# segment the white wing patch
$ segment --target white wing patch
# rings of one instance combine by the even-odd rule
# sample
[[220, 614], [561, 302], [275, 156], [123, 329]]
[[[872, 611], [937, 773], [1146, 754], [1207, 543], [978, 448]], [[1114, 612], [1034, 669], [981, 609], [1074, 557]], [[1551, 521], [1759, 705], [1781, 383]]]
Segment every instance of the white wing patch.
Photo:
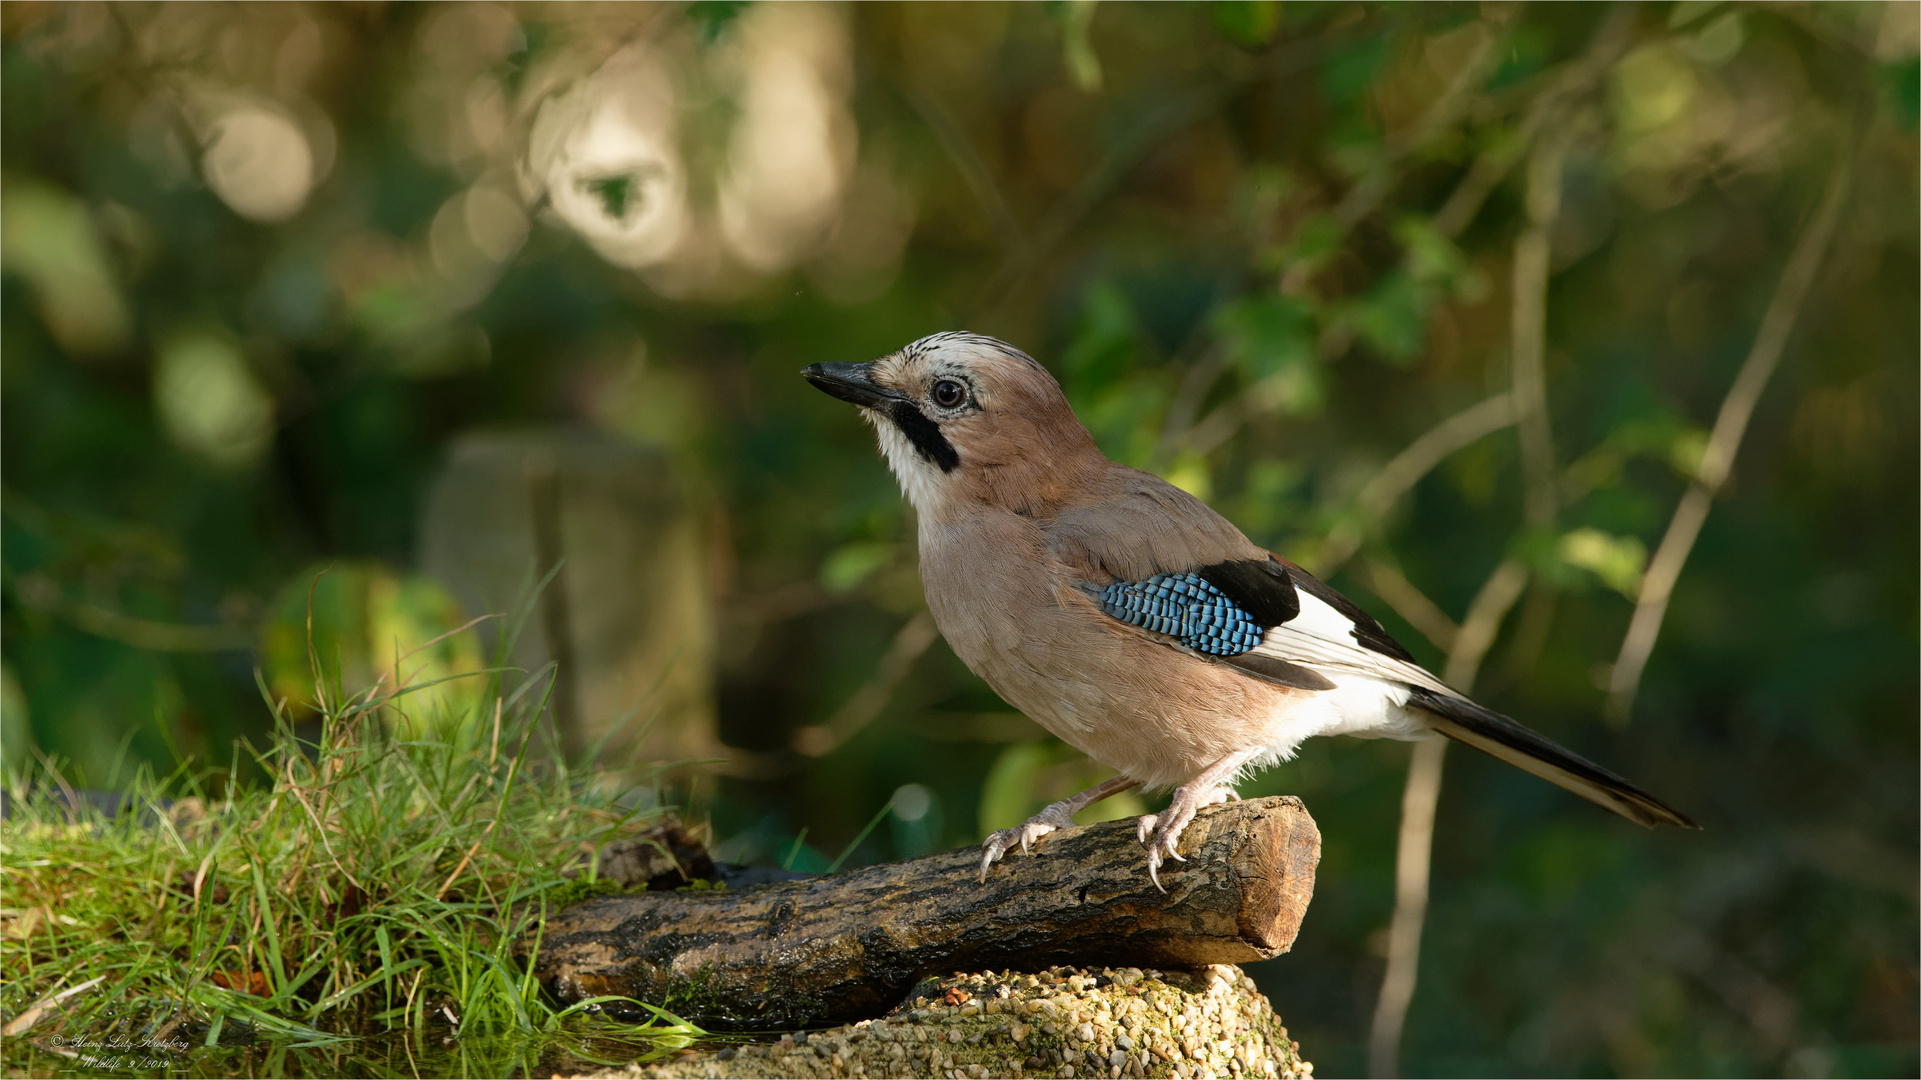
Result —
[[1424, 739], [1438, 735], [1425, 710], [1408, 706], [1411, 688], [1419, 687], [1453, 698], [1465, 698], [1420, 666], [1361, 645], [1352, 620], [1330, 604], [1296, 585], [1300, 609], [1295, 618], [1267, 630], [1261, 643], [1250, 651], [1309, 668], [1336, 683], [1334, 688], [1312, 694], [1288, 706], [1275, 727], [1272, 740], [1249, 766], [1257, 767], [1291, 759], [1300, 742], [1309, 737], [1341, 734], [1365, 738]]
[[1304, 590], [1296, 588], [1301, 610], [1297, 617], [1267, 631], [1261, 644], [1250, 651], [1315, 668], [1332, 677], [1343, 672], [1428, 688], [1451, 697], [1461, 697], [1432, 674], [1417, 665], [1362, 646], [1353, 632], [1353, 623], [1333, 607]]
[[1357, 648], [1352, 621], [1324, 601], [1296, 585], [1295, 590], [1299, 603], [1299, 615], [1282, 625], [1333, 642], [1340, 642]]

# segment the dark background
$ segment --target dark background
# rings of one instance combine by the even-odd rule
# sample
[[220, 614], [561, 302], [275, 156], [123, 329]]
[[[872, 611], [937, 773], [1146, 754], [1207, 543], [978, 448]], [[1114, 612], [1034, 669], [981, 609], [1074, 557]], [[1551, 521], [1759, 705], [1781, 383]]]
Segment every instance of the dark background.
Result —
[[[651, 714], [723, 760], [667, 778], [735, 857], [822, 869], [892, 800], [896, 812], [848, 856], [863, 863], [963, 845], [1100, 776], [1001, 703], [924, 630], [910, 515], [856, 416], [796, 376], [811, 361], [870, 359], [936, 329], [967, 328], [1012, 340], [1051, 367], [1109, 455], [1196, 490], [1258, 540], [1313, 567], [1344, 522], [1364, 539], [1331, 578], [1438, 670], [1443, 637], [1504, 557], [1526, 566], [1528, 585], [1482, 666], [1476, 696], [1630, 775], [1702, 820], [1704, 832], [1643, 832], [1490, 758], [1452, 753], [1437, 823], [1432, 906], [1403, 1057], [1409, 1075], [1915, 1075], [1917, 1063], [1916, 5], [1103, 4], [774, 6], [88, 5], [0, 4], [0, 451], [5, 767], [109, 789], [186, 762], [223, 767], [270, 726], [254, 675], [301, 701], [307, 588], [332, 566], [316, 626], [346, 678], [471, 616], [423, 569], [429, 493], [457, 435], [564, 432], [645, 450], [695, 546], [662, 567], [692, 588], [674, 705]], [[1327, 740], [1240, 790], [1302, 795], [1326, 837], [1317, 895], [1296, 952], [1257, 973], [1320, 1076], [1359, 1073], [1383, 964], [1406, 745]], [[1605, 689], [1648, 553], [1658, 545], [1793, 250], [1837, 171], [1849, 184], [1831, 243], [1683, 575], [1627, 723], [1607, 723]], [[1557, 507], [1550, 523], [1523, 516], [1524, 467], [1510, 426], [1452, 454], [1376, 521], [1356, 516], [1362, 485], [1423, 431], [1509, 385], [1515, 245], [1528, 224], [1528, 172], [1550, 140], [1564, 157], [1550, 239], [1545, 362]], [[644, 591], [598, 598], [644, 622], [660, 609]], [[450, 671], [478, 664], [472, 642], [423, 654]]]

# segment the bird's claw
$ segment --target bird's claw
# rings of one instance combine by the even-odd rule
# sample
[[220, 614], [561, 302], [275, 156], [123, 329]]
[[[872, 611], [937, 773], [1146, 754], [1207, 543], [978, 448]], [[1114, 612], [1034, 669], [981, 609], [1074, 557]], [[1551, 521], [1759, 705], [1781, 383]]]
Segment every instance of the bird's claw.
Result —
[[1162, 892], [1167, 891], [1158, 878], [1158, 871], [1167, 859], [1186, 862], [1177, 850], [1181, 836], [1199, 808], [1240, 798], [1233, 790], [1223, 785], [1216, 787], [1202, 795], [1193, 794], [1186, 786], [1176, 790], [1168, 808], [1161, 814], [1145, 814], [1137, 822], [1137, 840], [1146, 847], [1150, 880]]
[[1023, 854], [1030, 854], [1030, 844], [1053, 831], [1073, 826], [1072, 818], [1055, 804], [1048, 807], [1021, 825], [993, 833], [982, 843], [983, 854], [980, 866], [980, 880], [984, 883], [991, 865], [1018, 844]]
[[[1186, 822], [1173, 812], [1165, 815], [1147, 814], [1140, 818], [1137, 827], [1137, 839], [1145, 846], [1150, 879], [1158, 890], [1166, 892], [1158, 877], [1158, 871], [1167, 859], [1186, 861], [1176, 850], [1180, 833]], [[1175, 807], [1170, 806], [1169, 810], [1174, 811]]]

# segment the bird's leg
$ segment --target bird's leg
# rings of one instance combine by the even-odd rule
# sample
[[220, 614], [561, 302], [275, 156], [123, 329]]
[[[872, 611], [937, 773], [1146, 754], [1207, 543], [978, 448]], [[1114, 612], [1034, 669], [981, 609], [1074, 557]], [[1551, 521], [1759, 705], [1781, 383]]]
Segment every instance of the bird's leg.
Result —
[[1165, 857], [1184, 862], [1177, 849], [1181, 834], [1200, 808], [1240, 798], [1224, 781], [1262, 750], [1257, 747], [1230, 755], [1211, 765], [1188, 783], [1176, 789], [1166, 810], [1159, 814], [1146, 814], [1139, 819], [1137, 833], [1139, 841], [1146, 847], [1150, 878], [1158, 889], [1165, 892], [1158, 879], [1158, 869]]
[[1017, 844], [1025, 854], [1028, 850], [1030, 843], [1051, 832], [1074, 826], [1073, 815], [1093, 804], [1111, 796], [1138, 786], [1139, 782], [1122, 775], [1118, 775], [1094, 787], [1049, 805], [1020, 826], [992, 833], [982, 845], [981, 880], [985, 881], [989, 866]]

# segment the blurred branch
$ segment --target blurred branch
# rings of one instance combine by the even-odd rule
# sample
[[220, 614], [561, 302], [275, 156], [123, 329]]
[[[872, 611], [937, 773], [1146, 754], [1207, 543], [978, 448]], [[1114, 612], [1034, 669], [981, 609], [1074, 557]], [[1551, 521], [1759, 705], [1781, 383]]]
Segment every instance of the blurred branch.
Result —
[[[1381, 161], [1345, 193], [1331, 214], [1344, 234], [1374, 213], [1399, 180], [1396, 168], [1411, 156], [1436, 140], [1463, 118], [1471, 101], [1470, 92], [1484, 80], [1500, 53], [1496, 46], [1501, 43], [1504, 30], [1519, 15], [1524, 3], [1499, 7], [1475, 50], [1442, 91], [1409, 128], [1383, 140]], [[1292, 265], [1279, 283], [1282, 294], [1292, 294], [1302, 289], [1321, 263], [1303, 260]]]
[[197, 625], [169, 623], [137, 618], [93, 604], [78, 603], [62, 607], [59, 612], [77, 627], [90, 633], [142, 649], [171, 652], [194, 652], [247, 650], [255, 647], [254, 632], [248, 627], [229, 625]]
[[1473, 219], [1485, 201], [1513, 165], [1560, 112], [1566, 100], [1590, 93], [1616, 64], [1631, 41], [1639, 4], [1624, 3], [1611, 6], [1585, 53], [1550, 76], [1513, 133], [1479, 155], [1432, 220], [1433, 227], [1444, 236], [1456, 237]]
[[1704, 523], [1712, 501], [1724, 485], [1754, 409], [1783, 352], [1832, 237], [1851, 182], [1852, 149], [1830, 174], [1822, 201], [1800, 237], [1765, 312], [1753, 346], [1721, 406], [1701, 462], [1644, 574], [1633, 616], [1611, 674], [1606, 716], [1616, 726], [1626, 725], [1647, 662], [1658, 637], [1674, 587]]
[[1395, 567], [1374, 559], [1365, 559], [1359, 565], [1359, 577], [1364, 585], [1432, 643], [1445, 653], [1451, 653], [1457, 640], [1460, 628], [1443, 610], [1415, 586]]
[[[1545, 382], [1546, 318], [1551, 234], [1560, 209], [1563, 172], [1569, 137], [1564, 127], [1537, 143], [1529, 159], [1526, 198], [1527, 224], [1515, 243], [1512, 307], [1511, 404], [1519, 431], [1524, 479], [1525, 521], [1531, 530], [1552, 530], [1557, 513], [1557, 498]], [[1398, 1076], [1400, 1040], [1417, 981], [1419, 953], [1428, 896], [1434, 821], [1441, 785], [1445, 742], [1432, 739], [1417, 745], [1411, 759], [1404, 797], [1397, 857], [1397, 900], [1390, 930], [1388, 962], [1372, 1025], [1369, 1060], [1371, 1076]], [[1530, 576], [1526, 566], [1511, 555], [1486, 580], [1455, 636], [1443, 676], [1449, 684], [1468, 692], [1506, 614], [1521, 597]]]
[[[1381, 162], [1345, 193], [1332, 214], [1343, 236], [1361, 221], [1375, 213], [1399, 180], [1397, 167], [1452, 128], [1467, 110], [1469, 90], [1484, 78], [1491, 63], [1499, 55], [1495, 47], [1509, 18], [1503, 17], [1442, 93], [1404, 134], [1385, 141]], [[1191, 451], [1204, 456], [1237, 433], [1247, 420], [1264, 409], [1252, 387], [1222, 405], [1190, 428], [1185, 436]], [[1317, 362], [1328, 363], [1345, 353], [1355, 338], [1355, 328], [1343, 322], [1329, 329], [1316, 340]], [[1318, 260], [1298, 260], [1284, 272], [1277, 289], [1286, 296], [1304, 292], [1312, 276], [1323, 264]]]
[[746, 622], [779, 622], [792, 619], [850, 601], [860, 594], [835, 594], [827, 592], [814, 579], [801, 579], [765, 592], [744, 592], [730, 598], [729, 614]]
[[1783, 5], [1778, 16], [1798, 28], [1816, 41], [1855, 62], [1877, 64], [1884, 58], [1877, 56], [1875, 34], [1867, 30], [1866, 20], [1851, 18], [1839, 11], [1824, 11], [1822, 5], [1815, 5], [1815, 10], [1805, 11]]
[[[1370, 1029], [1369, 1075], [1376, 1077], [1399, 1076], [1399, 1047], [1407, 1011], [1417, 984], [1419, 952], [1429, 892], [1432, 840], [1447, 741], [1435, 736], [1414, 744], [1403, 800], [1396, 861], [1396, 905], [1390, 926], [1387, 968]], [[1503, 618], [1522, 594], [1529, 574], [1520, 561], [1511, 557], [1499, 564], [1482, 585], [1456, 635], [1443, 676], [1450, 685], [1469, 691]]]
[[930, 612], [919, 611], [902, 627], [870, 678], [826, 723], [799, 728], [794, 734], [793, 747], [805, 756], [818, 757], [826, 755], [874, 720], [886, 705], [913, 665], [939, 636]]
[[1514, 396], [1505, 392], [1493, 396], [1444, 420], [1418, 438], [1385, 466], [1359, 493], [1357, 504], [1364, 513], [1376, 518], [1384, 513], [1420, 479], [1449, 456], [1484, 437], [1515, 422]]
[[1497, 566], [1478, 592], [1461, 624], [1443, 672], [1444, 681], [1465, 693], [1470, 692], [1477, 678], [1481, 664], [1492, 645], [1502, 620], [1521, 596], [1529, 577], [1526, 566], [1518, 558], [1510, 557]]
[[[726, 748], [726, 759], [715, 763], [714, 770], [724, 775], [764, 780], [793, 775], [806, 767], [807, 759], [826, 756], [877, 718], [914, 665], [940, 635], [929, 612], [922, 609], [901, 627], [868, 680], [823, 724], [804, 726], [794, 731], [789, 747], [768, 752], [758, 752], [737, 747]], [[988, 737], [996, 739], [1006, 736], [1004, 731]]]
[[930, 741], [941, 742], [1012, 743], [1045, 740], [1051, 737], [1047, 731], [1022, 713], [1011, 711], [975, 713], [927, 713], [925, 726], [917, 728], [917, 733]]
[[1525, 482], [1524, 507], [1527, 526], [1539, 530], [1552, 529], [1558, 504], [1554, 472], [1554, 457], [1545, 379], [1547, 281], [1550, 273], [1551, 232], [1560, 207], [1562, 178], [1568, 142], [1563, 129], [1538, 144], [1529, 161], [1526, 201], [1527, 224], [1515, 243], [1512, 292], [1511, 383]]
[[556, 667], [551, 700], [552, 722], [569, 760], [580, 760], [586, 746], [579, 716], [576, 656], [562, 526], [562, 501], [559, 467], [551, 451], [542, 449], [529, 456], [523, 467], [537, 568], [547, 571], [549, 579], [538, 600], [543, 644]]
[[1013, 261], [1024, 257], [1028, 249], [1025, 231], [1011, 209], [990, 170], [953, 114], [936, 98], [918, 86], [906, 84], [900, 89], [903, 95], [934, 134], [980, 205], [991, 227], [1007, 249], [1007, 257]]
[[976, 295], [969, 308], [976, 318], [1001, 306], [1041, 261], [1055, 249], [1107, 197], [1157, 143], [1216, 110], [1238, 87], [1234, 84], [1223, 84], [1190, 91], [1173, 99], [1147, 115], [1139, 124], [1130, 127], [1094, 168], [1060, 200], [1035, 231], [1033, 242], [1009, 257]]
[[[1156, 445], [1157, 459], [1163, 462], [1172, 461], [1177, 455], [1182, 436], [1191, 429], [1207, 394], [1231, 365], [1231, 359], [1206, 330], [1204, 324], [1199, 324], [1192, 333], [1192, 338], [1204, 338], [1197, 358], [1185, 364], [1184, 373], [1163, 422], [1162, 431]], [[1180, 366], [1181, 358], [1177, 355], [1171, 362]]]
[[1447, 418], [1417, 438], [1384, 466], [1361, 490], [1356, 498], [1354, 514], [1341, 522], [1331, 532], [1312, 568], [1316, 574], [1324, 577], [1334, 572], [1352, 556], [1366, 534], [1392, 506], [1426, 475], [1450, 455], [1515, 422], [1514, 395], [1504, 391]]
[[131, 616], [99, 604], [67, 600], [58, 584], [43, 574], [33, 573], [18, 577], [14, 593], [25, 607], [57, 617], [88, 633], [140, 649], [164, 652], [201, 652], [250, 650], [256, 645], [253, 627], [230, 624], [197, 625], [159, 621]]
[[1370, 1077], [1399, 1077], [1399, 1046], [1406, 1013], [1416, 985], [1421, 938], [1430, 883], [1431, 841], [1448, 740], [1432, 736], [1413, 745], [1403, 798], [1395, 868], [1396, 900], [1389, 932], [1387, 967], [1371, 1025], [1368, 1060]]
[[1185, 432], [1184, 440], [1194, 454], [1204, 457], [1234, 436], [1252, 415], [1257, 411], [1249, 393], [1244, 392], [1214, 409]]
[[1330, 35], [1298, 41], [1278, 48], [1257, 63], [1215, 84], [1168, 96], [1165, 103], [1128, 128], [1093, 168], [1058, 202], [1034, 232], [1032, 242], [1007, 259], [975, 296], [967, 308], [971, 318], [979, 318], [1003, 305], [1044, 258], [1053, 252], [1161, 141], [1219, 109], [1234, 95], [1257, 81], [1283, 77], [1311, 66], [1330, 47], [1379, 31], [1371, 18]]
[[1746, 1022], [1759, 1043], [1773, 1056], [1785, 1055], [1799, 1041], [1796, 1022], [1801, 1010], [1796, 997], [1739, 955], [1724, 948], [1692, 926], [1683, 924], [1664, 940], [1651, 958], [1662, 967], [1684, 971], [1720, 998], [1729, 1011]]
[[[1613, 6], [1584, 54], [1547, 78], [1515, 133], [1479, 155], [1431, 223], [1439, 234], [1451, 238], [1463, 231], [1516, 160], [1561, 116], [1567, 100], [1592, 92], [1620, 58], [1632, 38], [1638, 4], [1626, 3]], [[1205, 455], [1235, 435], [1246, 422], [1263, 410], [1252, 392], [1244, 392], [1215, 409], [1187, 432], [1186, 441], [1193, 452]], [[1406, 143], [1402, 156], [1412, 153], [1445, 132], [1467, 110], [1464, 100], [1450, 96], [1476, 66], [1470, 63], [1413, 128], [1423, 139]], [[1379, 199], [1392, 189], [1390, 185], [1357, 185], [1342, 201], [1336, 215], [1345, 230], [1378, 207]], [[1316, 341], [1317, 361], [1325, 365], [1343, 356], [1355, 341], [1356, 327], [1344, 321], [1328, 328]], [[1281, 286], [1283, 293], [1305, 286], [1298, 267], [1290, 269]], [[1360, 206], [1366, 212], [1347, 219]]]

